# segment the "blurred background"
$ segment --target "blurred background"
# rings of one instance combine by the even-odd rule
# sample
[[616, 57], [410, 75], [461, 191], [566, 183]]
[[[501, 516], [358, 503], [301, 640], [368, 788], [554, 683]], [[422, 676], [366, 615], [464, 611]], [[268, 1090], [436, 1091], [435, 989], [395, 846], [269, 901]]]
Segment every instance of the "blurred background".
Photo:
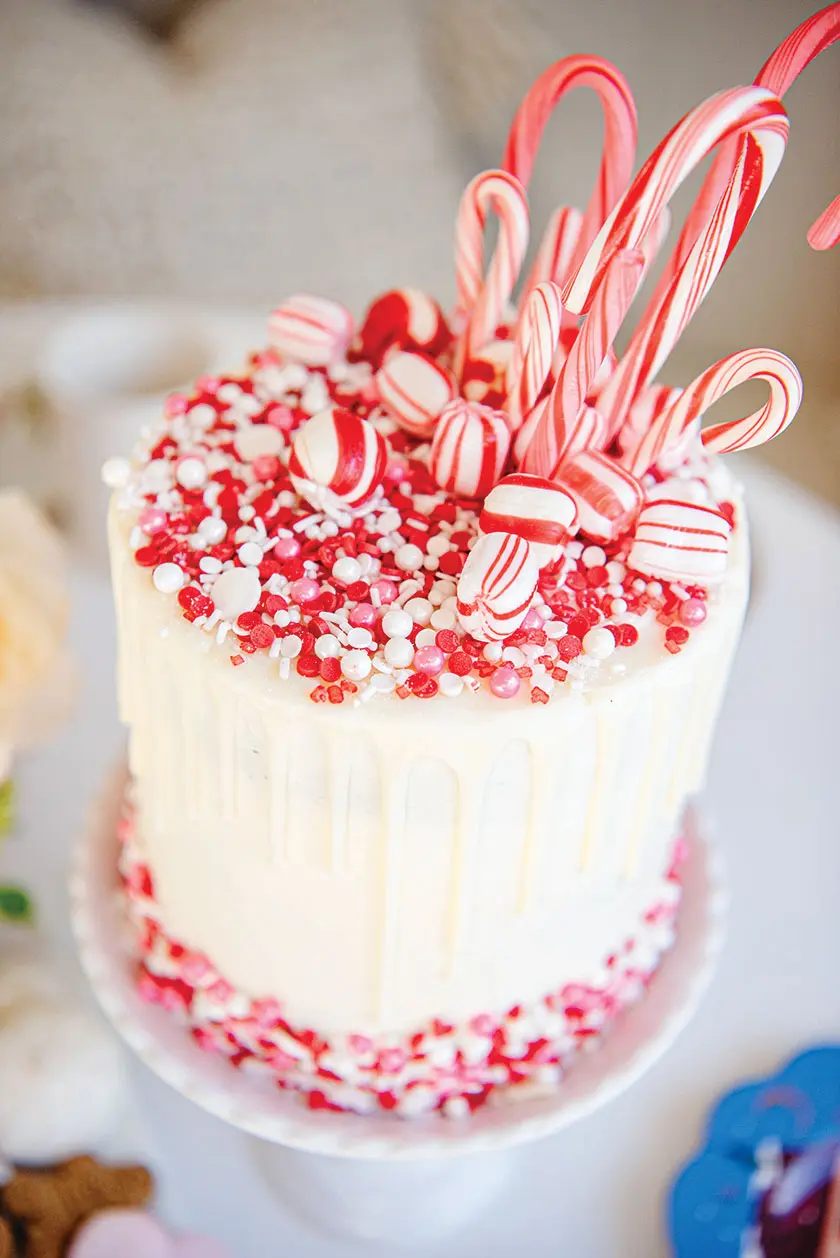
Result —
[[[459, 195], [472, 173], [499, 162], [509, 120], [528, 85], [547, 64], [568, 52], [596, 51], [614, 60], [629, 78], [640, 108], [640, 162], [683, 112], [716, 89], [751, 81], [771, 49], [816, 6], [811, 0], [709, 0], [690, 5], [666, 0], [306, 0], [2, 0], [0, 10], [0, 339], [14, 371], [43, 351], [43, 303], [137, 299], [253, 316], [257, 338], [265, 312], [285, 295], [300, 289], [330, 294], [359, 311], [381, 289], [413, 283], [451, 300], [453, 221]], [[766, 344], [792, 355], [806, 379], [806, 407], [791, 431], [761, 454], [816, 492], [840, 502], [840, 254], [813, 254], [806, 242], [807, 227], [840, 187], [840, 74], [831, 51], [808, 69], [786, 98], [793, 129], [786, 159], [757, 217], [663, 374], [670, 383], [684, 383], [717, 358], [738, 348]], [[550, 124], [531, 189], [536, 237], [556, 203], [585, 204], [601, 155], [601, 109], [592, 93], [579, 92], [562, 105]], [[29, 477], [43, 472], [45, 457], [8, 432], [0, 442], [4, 480], [23, 459]], [[18, 379], [4, 410], [24, 409], [37, 426], [44, 398]], [[759, 388], [736, 399], [743, 409], [762, 400]], [[675, 204], [678, 226], [691, 189]], [[56, 385], [49, 364], [47, 394]]]

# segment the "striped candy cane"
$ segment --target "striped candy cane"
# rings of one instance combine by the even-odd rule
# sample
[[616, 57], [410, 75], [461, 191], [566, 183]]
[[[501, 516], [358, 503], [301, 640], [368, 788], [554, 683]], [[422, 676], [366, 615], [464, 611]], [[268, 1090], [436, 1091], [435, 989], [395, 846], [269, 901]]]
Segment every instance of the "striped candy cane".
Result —
[[561, 285], [572, 269], [573, 259], [579, 242], [583, 215], [576, 209], [564, 206], [553, 212], [541, 241], [530, 272], [523, 286], [520, 302], [520, 312], [524, 311], [525, 302], [538, 283], [555, 282]]
[[[601, 226], [629, 183], [635, 159], [637, 136], [637, 117], [634, 99], [627, 80], [611, 62], [597, 56], [579, 55], [562, 59], [547, 69], [534, 83], [519, 106], [511, 127], [501, 164], [527, 188], [545, 127], [556, 106], [569, 92], [581, 87], [590, 87], [597, 93], [604, 113], [605, 131], [603, 152], [598, 178], [584, 215], [569, 264], [569, 273], [579, 265]], [[536, 280], [565, 279], [566, 275], [545, 273], [534, 276]], [[547, 242], [547, 254], [553, 252], [553, 245]]]
[[[796, 415], [802, 400], [802, 382], [798, 371], [789, 358], [779, 352], [767, 349], [752, 349], [738, 352], [723, 359], [705, 371], [656, 419], [632, 455], [621, 460], [636, 477], [640, 477], [654, 465], [669, 467], [679, 462], [689, 444], [699, 433], [704, 446], [713, 453], [722, 454], [763, 444], [781, 433]], [[754, 379], [766, 380], [770, 387], [770, 399], [761, 409], [743, 418], [713, 425], [700, 433], [701, 416], [713, 404], [739, 385]]]
[[[456, 368], [459, 372], [465, 358], [492, 339], [519, 275], [527, 248], [529, 232], [529, 213], [524, 189], [515, 177], [502, 170], [480, 172], [468, 185], [461, 199], [457, 218], [455, 259], [458, 302], [455, 320], [461, 319], [463, 327], [456, 356]], [[484, 241], [487, 218], [492, 211], [499, 217], [499, 237], [486, 274], [484, 268]]]
[[563, 310], [559, 285], [546, 281], [535, 286], [525, 301], [507, 374], [507, 409], [512, 430], [518, 430], [525, 416], [533, 409], [550, 373], [561, 331]]
[[553, 475], [562, 459], [592, 443], [597, 427], [592, 424], [591, 408], [586, 406], [586, 398], [611, 348], [612, 344], [642, 279], [645, 266], [644, 253], [637, 248], [617, 253], [603, 272], [601, 282], [589, 312], [555, 382], [549, 401], [534, 432], [521, 464], [523, 471], [546, 476]]

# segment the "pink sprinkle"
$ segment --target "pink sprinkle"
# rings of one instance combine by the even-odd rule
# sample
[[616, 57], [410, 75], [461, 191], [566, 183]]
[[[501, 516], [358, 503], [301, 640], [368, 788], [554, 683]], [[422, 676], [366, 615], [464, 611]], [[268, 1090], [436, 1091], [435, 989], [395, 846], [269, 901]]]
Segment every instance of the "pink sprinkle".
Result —
[[252, 465], [254, 473], [257, 479], [262, 481], [274, 479], [279, 473], [281, 465], [279, 460], [275, 455], [259, 455], [254, 459]]
[[479, 1014], [474, 1017], [470, 1024], [471, 1029], [476, 1035], [492, 1036], [496, 1029], [497, 1024], [494, 1018], [489, 1014]]
[[289, 592], [294, 602], [301, 605], [311, 602], [318, 598], [320, 593], [320, 588], [317, 582], [313, 579], [304, 577], [297, 580], [292, 583], [289, 588]]
[[445, 656], [438, 646], [428, 645], [418, 649], [415, 654], [413, 663], [416, 670], [430, 676], [436, 676], [443, 671]]
[[367, 1036], [359, 1034], [351, 1034], [348, 1038], [348, 1045], [352, 1052], [361, 1055], [367, 1054], [373, 1050], [374, 1046], [373, 1040]]
[[395, 601], [398, 595], [398, 591], [394, 583], [386, 579], [380, 579], [372, 584], [371, 589], [372, 594], [377, 594], [380, 605], [386, 605]]
[[390, 1074], [395, 1074], [403, 1070], [406, 1064], [406, 1055], [400, 1048], [390, 1048], [382, 1051], [379, 1056], [378, 1063], [379, 1068], [385, 1073]]
[[531, 608], [527, 613], [521, 627], [526, 630], [544, 628], [544, 623], [543, 618], [535, 608]]
[[195, 385], [197, 392], [215, 394], [218, 390], [220, 386], [220, 381], [218, 377], [209, 375], [200, 376], [196, 381]]
[[167, 524], [167, 515], [162, 509], [152, 506], [148, 506], [141, 511], [138, 522], [142, 530], [148, 535], [152, 535], [165, 529]]
[[275, 546], [273, 553], [278, 560], [285, 560], [295, 558], [301, 553], [301, 543], [294, 537], [289, 537], [280, 539]]
[[704, 602], [699, 599], [691, 598], [681, 603], [679, 611], [679, 617], [683, 624], [687, 626], [692, 627], [699, 625], [706, 619], [707, 610]]
[[168, 418], [173, 418], [177, 416], [182, 415], [186, 412], [189, 406], [189, 400], [185, 395], [174, 393], [167, 397], [164, 404], [164, 415]]
[[222, 979], [218, 979], [208, 990], [208, 995], [213, 999], [221, 1003], [225, 1003], [231, 1000], [236, 994], [232, 986]]
[[355, 627], [360, 627], [371, 628], [374, 624], [376, 620], [376, 610], [371, 603], [359, 603], [349, 612], [349, 620], [351, 625]]
[[490, 679], [490, 688], [495, 695], [500, 698], [512, 698], [518, 693], [521, 684], [520, 679], [514, 669], [509, 666], [501, 666], [494, 671]]
[[253, 1016], [262, 1027], [270, 1026], [282, 1017], [282, 1008], [279, 1002], [272, 998], [265, 998], [254, 1001], [252, 1007]]
[[393, 482], [400, 482], [407, 476], [407, 469], [403, 463], [394, 461], [388, 464], [385, 473], [385, 478]]
[[286, 406], [282, 404], [276, 404], [269, 409], [266, 415], [267, 422], [272, 426], [284, 432], [290, 431], [294, 424], [294, 416], [291, 410]]

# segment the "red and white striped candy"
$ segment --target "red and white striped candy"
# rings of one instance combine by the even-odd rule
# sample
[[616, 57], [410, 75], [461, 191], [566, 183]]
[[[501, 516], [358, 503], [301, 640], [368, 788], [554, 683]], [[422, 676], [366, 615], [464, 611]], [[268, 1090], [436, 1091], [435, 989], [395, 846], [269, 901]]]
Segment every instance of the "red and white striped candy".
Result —
[[397, 351], [389, 354], [375, 378], [381, 402], [401, 427], [415, 436], [427, 437], [432, 434], [438, 417], [446, 405], [456, 396], [457, 386], [453, 375], [443, 365], [426, 355], [405, 351]]
[[561, 286], [572, 269], [572, 261], [580, 239], [582, 215], [577, 209], [563, 206], [554, 211], [541, 241], [529, 275], [523, 286], [520, 307], [523, 311], [528, 296], [539, 283], [554, 282]]
[[[630, 458], [623, 460], [635, 476], [641, 476], [653, 466], [671, 470], [685, 455], [687, 446], [699, 435], [707, 449], [719, 454], [755, 447], [772, 439], [785, 429], [796, 415], [802, 400], [801, 375], [788, 357], [774, 350], [752, 349], [730, 355], [712, 366], [683, 391], [669, 407], [660, 414]], [[701, 433], [700, 428], [703, 412], [740, 384], [756, 379], [765, 380], [770, 385], [770, 399], [761, 409], [743, 418], [712, 425]]]
[[507, 410], [512, 430], [517, 431], [521, 426], [524, 417], [532, 411], [548, 378], [557, 350], [562, 324], [563, 309], [559, 285], [551, 282], [537, 284], [527, 297], [519, 322], [507, 373]]
[[658, 499], [644, 505], [638, 519], [634, 538], [628, 558], [628, 566], [652, 577], [684, 582], [715, 583], [723, 577], [726, 571], [731, 525], [718, 509], [673, 499]]
[[623, 464], [629, 466], [632, 455], [647, 432], [656, 422], [660, 416], [681, 395], [682, 389], [661, 384], [655, 384], [646, 389], [633, 404], [618, 435]]
[[525, 539], [509, 533], [490, 533], [480, 537], [469, 554], [458, 581], [456, 594], [458, 619], [469, 634], [481, 641], [501, 641], [515, 631], [523, 621], [532, 603], [539, 579], [539, 565], [529, 544]]
[[418, 289], [406, 288], [388, 292], [375, 299], [368, 309], [353, 345], [353, 356], [369, 361], [376, 369], [380, 366], [388, 350], [394, 348], [424, 353], [433, 358], [439, 357], [448, 347], [453, 337], [442, 310], [434, 299]]
[[[558, 103], [576, 87], [590, 87], [598, 94], [604, 114], [604, 144], [601, 165], [595, 187], [587, 207], [570, 261], [570, 267], [577, 268], [589, 246], [630, 180], [635, 159], [637, 135], [637, 121], [635, 103], [627, 80], [613, 64], [597, 56], [579, 55], [562, 59], [547, 69], [530, 88], [514, 117], [502, 161], [503, 168], [518, 177], [527, 189], [545, 126]], [[541, 274], [538, 279], [567, 279], [567, 273], [561, 276]]]
[[609, 456], [595, 450], [582, 450], [560, 466], [555, 478], [574, 500], [578, 511], [578, 531], [594, 542], [608, 542], [614, 540], [629, 529], [640, 510], [644, 499], [643, 491], [636, 478]]
[[[529, 212], [524, 190], [516, 178], [501, 169], [481, 172], [468, 185], [461, 199], [456, 225], [455, 269], [458, 298], [457, 313], [463, 327], [456, 358], [459, 371], [464, 360], [493, 339], [520, 272], [527, 248], [529, 232]], [[494, 252], [485, 276], [484, 263], [484, 245], [487, 217], [492, 211], [499, 218], [499, 233]]]
[[506, 377], [513, 352], [513, 341], [494, 339], [466, 359], [461, 371], [461, 394], [470, 401], [475, 401], [499, 410], [505, 406], [507, 395]]
[[430, 474], [441, 489], [464, 498], [483, 498], [500, 478], [509, 451], [510, 432], [503, 414], [488, 407], [457, 398], [440, 415], [433, 439], [429, 462]]
[[544, 478], [521, 473], [514, 473], [504, 478], [495, 485], [486, 498], [479, 519], [479, 526], [483, 533], [512, 533], [528, 541], [540, 567], [544, 566], [555, 558], [559, 547], [565, 543], [574, 531], [577, 518], [577, 506], [570, 494], [555, 482]]
[[330, 407], [314, 415], [295, 433], [288, 468], [293, 484], [300, 495], [318, 509], [331, 513], [361, 506], [369, 500], [382, 481], [387, 463], [387, 448], [384, 439], [370, 423], [353, 412], [340, 407]]
[[288, 299], [272, 312], [268, 325], [268, 343], [285, 357], [312, 367], [327, 366], [344, 355], [353, 332], [353, 317], [343, 306], [328, 299], [308, 294], [297, 294]]

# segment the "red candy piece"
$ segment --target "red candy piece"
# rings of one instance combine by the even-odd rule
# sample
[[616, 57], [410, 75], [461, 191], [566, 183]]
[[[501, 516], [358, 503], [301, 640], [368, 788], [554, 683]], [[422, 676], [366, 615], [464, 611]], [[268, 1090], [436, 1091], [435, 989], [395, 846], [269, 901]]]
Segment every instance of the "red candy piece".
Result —
[[434, 299], [414, 287], [386, 292], [371, 304], [355, 339], [348, 357], [369, 361], [377, 370], [381, 365], [387, 352], [391, 348], [425, 353], [434, 358], [439, 357], [448, 347], [453, 338], [442, 310]]

